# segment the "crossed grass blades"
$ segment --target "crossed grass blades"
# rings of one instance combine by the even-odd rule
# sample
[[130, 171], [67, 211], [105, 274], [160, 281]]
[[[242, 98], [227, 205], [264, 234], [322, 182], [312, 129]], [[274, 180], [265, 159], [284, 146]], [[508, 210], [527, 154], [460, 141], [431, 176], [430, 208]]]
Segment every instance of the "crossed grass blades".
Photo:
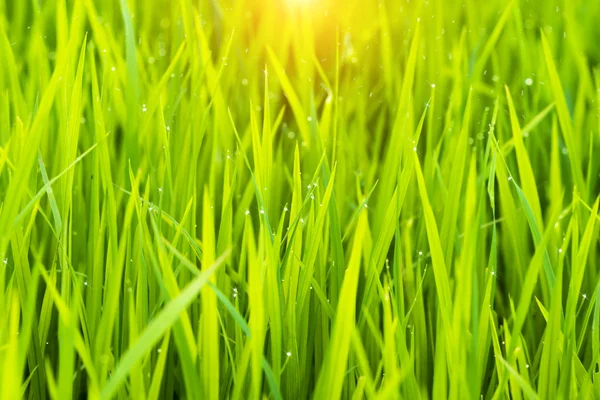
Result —
[[598, 196], [600, 185], [600, 1], [319, 0], [161, 1], [37, 0], [0, 2], [0, 398], [239, 399], [600, 398], [600, 264]]

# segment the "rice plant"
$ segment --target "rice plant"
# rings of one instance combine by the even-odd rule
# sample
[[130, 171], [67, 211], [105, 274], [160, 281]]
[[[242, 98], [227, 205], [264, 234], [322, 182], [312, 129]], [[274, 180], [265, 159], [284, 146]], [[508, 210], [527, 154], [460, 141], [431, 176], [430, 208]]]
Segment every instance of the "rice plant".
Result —
[[5, 399], [492, 399], [600, 399], [600, 1], [589, 0], [1, 0], [0, 5], [0, 365], [0, 398]]

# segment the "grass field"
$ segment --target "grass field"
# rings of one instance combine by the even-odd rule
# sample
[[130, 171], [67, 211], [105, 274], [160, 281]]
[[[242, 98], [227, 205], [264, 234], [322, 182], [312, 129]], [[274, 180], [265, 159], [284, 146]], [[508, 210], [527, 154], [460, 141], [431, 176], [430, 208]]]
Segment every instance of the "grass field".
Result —
[[0, 261], [0, 398], [5, 399], [376, 399], [600, 399], [600, 1], [586, 0], [0, 0]]

